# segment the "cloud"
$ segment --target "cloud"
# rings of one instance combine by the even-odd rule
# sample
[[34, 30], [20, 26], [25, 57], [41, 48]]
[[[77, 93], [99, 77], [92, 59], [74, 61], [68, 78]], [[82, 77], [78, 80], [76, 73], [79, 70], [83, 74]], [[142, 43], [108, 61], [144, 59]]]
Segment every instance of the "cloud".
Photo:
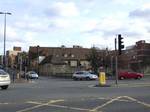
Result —
[[99, 31], [99, 20], [93, 19], [87, 19], [85, 17], [83, 23], [82, 21], [81, 29], [81, 33], [90, 33], [88, 34], [92, 33], [90, 34], [95, 33]]
[[[97, 33], [101, 33], [101, 35], [104, 31], [104, 33], [108, 32], [106, 33], [114, 31], [120, 28], [121, 28], [122, 24], [122, 23], [119, 19], [110, 17], [106, 17], [100, 20], [96, 19], [98, 20], [94, 19], [92, 20], [88, 20], [88, 21], [84, 23], [83, 31], [81, 32], [90, 34]], [[110, 34], [112, 34], [111, 32]]]
[[[150, 24], [150, 3], [146, 3], [148, 4], [144, 4], [139, 8], [134, 10], [129, 13], [129, 18], [132, 19], [134, 24], [134, 29], [138, 31], [143, 34], [144, 37], [147, 38], [146, 35], [149, 34], [150, 30], [149, 26]], [[133, 26], [133, 25], [131, 26], [132, 28]]]
[[132, 18], [141, 18], [145, 20], [150, 20], [150, 3], [146, 3], [148, 4], [144, 4], [139, 8], [134, 10], [129, 13], [129, 17]]
[[137, 9], [135, 10], [131, 12], [130, 12], [129, 16], [132, 17], [143, 18], [150, 19], [150, 9], [144, 9], [146, 10], [139, 9]]
[[126, 5], [132, 4], [135, 3], [131, 0], [113, 0], [111, 1], [117, 4]]
[[58, 29], [56, 30], [62, 29], [66, 29], [71, 27], [72, 23], [71, 24], [70, 20], [66, 19], [56, 19], [52, 21], [51, 20], [49, 27], [49, 28], [54, 29]]
[[22, 38], [19, 34], [16, 28], [13, 28], [9, 26], [7, 26], [6, 35], [6, 41], [11, 43], [12, 42], [22, 42], [22, 43], [26, 42], [25, 38]]
[[63, 2], [65, 3], [61, 2], [56, 2], [54, 3], [53, 4], [53, 5], [45, 11], [45, 14], [50, 17], [60, 17], [58, 16], [65, 17], [71, 17], [78, 16], [80, 14], [78, 9], [74, 2], [69, 2], [67, 3]]
[[127, 37], [138, 38], [136, 37], [142, 36], [142, 33], [137, 30], [133, 30], [133, 29], [126, 26], [125, 28], [123, 27], [118, 28], [120, 29], [109, 30], [105, 29], [104, 31], [103, 29], [103, 36], [106, 37], [110, 37], [114, 35], [114, 36], [118, 34], [121, 34]]
[[98, 35], [96, 36], [103, 38], [105, 40], [109, 40], [116, 37], [118, 33], [119, 34], [123, 34], [122, 35], [127, 38], [132, 38], [137, 40], [146, 35], [148, 32], [145, 24], [139, 20], [127, 19], [129, 18], [124, 19], [115, 17], [111, 17], [107, 16], [109, 17], [104, 17], [104, 18], [99, 20], [97, 19], [98, 20], [95, 19], [91, 20], [87, 20], [84, 24], [81, 25], [84, 26], [81, 33], [82, 33], [84, 37], [84, 35], [89, 36], [94, 36]]
[[[22, 19], [20, 19], [12, 24], [12, 26], [19, 30], [25, 31], [29, 31], [32, 32], [30, 31], [35, 32], [44, 32], [48, 30], [45, 30], [49, 27], [48, 26], [47, 24], [48, 20], [44, 18], [43, 18], [39, 15], [40, 16], [35, 16], [27, 14], [26, 14], [22, 16]], [[42, 18], [42, 22], [40, 21]]]

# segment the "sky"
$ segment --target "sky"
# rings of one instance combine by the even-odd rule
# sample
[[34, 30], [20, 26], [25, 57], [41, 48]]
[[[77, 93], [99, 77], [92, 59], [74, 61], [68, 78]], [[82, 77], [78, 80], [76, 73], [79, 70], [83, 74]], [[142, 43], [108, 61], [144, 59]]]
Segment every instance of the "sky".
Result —
[[[0, 0], [0, 12], [9, 12], [13, 15], [7, 15], [6, 38], [6, 50], [12, 50], [14, 46], [21, 46], [23, 51], [28, 51], [30, 46], [36, 46], [38, 45], [42, 47], [59, 47], [64, 44], [67, 47], [71, 47], [76, 44], [85, 48], [97, 47], [102, 48], [114, 49], [114, 40], [117, 36], [117, 34], [121, 34], [124, 38], [123, 40], [126, 47], [132, 45], [136, 42], [140, 40], [146, 40], [147, 43], [150, 43], [150, 0]], [[0, 54], [3, 54], [4, 42], [4, 15], [0, 14]]]

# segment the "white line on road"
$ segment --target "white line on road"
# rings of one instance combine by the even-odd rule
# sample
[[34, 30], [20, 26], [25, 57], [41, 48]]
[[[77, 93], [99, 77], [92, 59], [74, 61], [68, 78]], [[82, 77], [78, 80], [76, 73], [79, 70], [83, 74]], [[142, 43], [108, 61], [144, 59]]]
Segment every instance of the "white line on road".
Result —
[[8, 105], [10, 103], [3, 102], [5, 103], [1, 103], [0, 101], [0, 105]]

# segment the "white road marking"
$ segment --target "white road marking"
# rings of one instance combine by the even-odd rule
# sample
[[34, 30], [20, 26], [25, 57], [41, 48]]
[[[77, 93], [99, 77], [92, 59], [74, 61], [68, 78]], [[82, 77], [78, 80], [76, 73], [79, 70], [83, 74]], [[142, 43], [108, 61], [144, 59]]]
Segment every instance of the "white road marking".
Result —
[[3, 102], [5, 103], [0, 103], [0, 105], [8, 105], [10, 103]]

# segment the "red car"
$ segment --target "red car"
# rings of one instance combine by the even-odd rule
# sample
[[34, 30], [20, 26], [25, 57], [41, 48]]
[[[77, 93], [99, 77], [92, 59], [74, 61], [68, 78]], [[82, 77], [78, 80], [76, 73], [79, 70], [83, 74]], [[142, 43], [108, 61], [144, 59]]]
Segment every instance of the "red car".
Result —
[[120, 80], [127, 79], [141, 79], [144, 75], [145, 74], [133, 72], [120, 72], [118, 73], [118, 77]]

